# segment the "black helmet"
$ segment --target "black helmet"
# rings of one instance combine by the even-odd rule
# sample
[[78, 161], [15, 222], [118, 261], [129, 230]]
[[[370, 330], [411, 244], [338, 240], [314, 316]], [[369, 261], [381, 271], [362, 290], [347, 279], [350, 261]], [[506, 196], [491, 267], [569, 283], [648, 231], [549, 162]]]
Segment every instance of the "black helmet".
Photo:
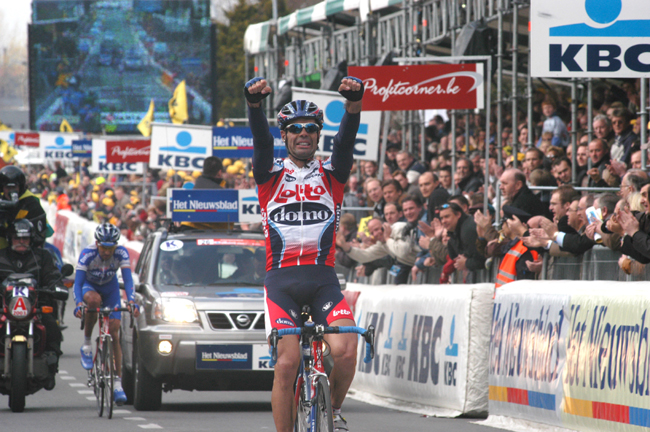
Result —
[[109, 223], [103, 223], [96, 228], [95, 233], [95, 239], [101, 246], [111, 247], [116, 245], [121, 235], [119, 230], [113, 224]]
[[11, 246], [11, 238], [23, 238], [27, 237], [30, 238], [30, 246], [33, 241], [34, 237], [34, 226], [29, 220], [25, 219], [18, 219], [12, 224], [10, 226], [7, 232], [7, 240]]
[[18, 186], [19, 190], [19, 195], [21, 195], [25, 192], [26, 188], [26, 178], [23, 172], [17, 167], [13, 165], [9, 165], [0, 169], [0, 188], [9, 185], [13, 185]]

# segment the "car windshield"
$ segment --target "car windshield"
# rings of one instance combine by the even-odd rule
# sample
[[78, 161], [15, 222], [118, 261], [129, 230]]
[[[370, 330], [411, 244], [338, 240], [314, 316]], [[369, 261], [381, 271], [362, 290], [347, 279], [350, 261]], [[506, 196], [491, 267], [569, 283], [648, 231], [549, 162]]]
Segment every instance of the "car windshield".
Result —
[[201, 239], [169, 240], [161, 243], [156, 265], [155, 283], [162, 285], [189, 286], [216, 286], [220, 285], [229, 286], [235, 285], [244, 286], [263, 286], [266, 266], [265, 244], [263, 240], [205, 238]]

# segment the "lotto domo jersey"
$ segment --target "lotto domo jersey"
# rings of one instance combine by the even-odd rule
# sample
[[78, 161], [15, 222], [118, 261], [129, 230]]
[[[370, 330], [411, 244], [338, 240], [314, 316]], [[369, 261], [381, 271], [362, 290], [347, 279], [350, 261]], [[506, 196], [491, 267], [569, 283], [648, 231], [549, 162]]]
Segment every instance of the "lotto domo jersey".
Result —
[[335, 266], [335, 239], [344, 191], [344, 185], [335, 178], [330, 160], [324, 161], [312, 160], [301, 169], [288, 159], [275, 159], [266, 181], [258, 185], [258, 193], [266, 242], [267, 260], [266, 270], [299, 265], [322, 265]]

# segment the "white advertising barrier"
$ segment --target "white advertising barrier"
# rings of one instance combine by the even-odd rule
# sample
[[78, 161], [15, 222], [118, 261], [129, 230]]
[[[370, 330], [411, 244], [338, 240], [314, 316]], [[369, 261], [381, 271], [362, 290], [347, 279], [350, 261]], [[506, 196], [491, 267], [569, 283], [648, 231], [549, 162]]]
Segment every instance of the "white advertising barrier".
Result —
[[[41, 204], [47, 216], [48, 221], [55, 231], [54, 235], [47, 240], [56, 246], [61, 253], [64, 261], [76, 265], [82, 250], [87, 246], [94, 243], [94, 233], [98, 224], [81, 217], [74, 213], [66, 210], [60, 211], [56, 211], [56, 205], [50, 205], [47, 201], [41, 200]], [[143, 246], [142, 242], [131, 241], [121, 238], [119, 243], [127, 248], [130, 257], [131, 267], [134, 270]]]
[[650, 6], [647, 0], [595, 0], [577, 1], [555, 0], [533, 0], [531, 4], [531, 51], [536, 54], [532, 57], [531, 74], [535, 77], [600, 78], [611, 77], [647, 77], [650, 69]]
[[127, 174], [143, 174], [144, 170], [144, 163], [141, 162], [137, 163], [108, 163], [106, 159], [106, 139], [92, 139], [92, 154], [90, 171], [93, 173], [104, 173]]
[[495, 299], [490, 346], [489, 389], [489, 418], [486, 423], [497, 425], [505, 418], [522, 419], [580, 431], [635, 431], [650, 427], [650, 357], [649, 324], [650, 294], [646, 283], [599, 281], [592, 282], [558, 281], [551, 285], [540, 281], [517, 281], [500, 288]]
[[[324, 122], [317, 154], [330, 156], [333, 148], [333, 138], [338, 132], [341, 120], [345, 111], [344, 105], [345, 99], [337, 92], [310, 89], [306, 88], [292, 87], [293, 100], [298, 100], [302, 99], [312, 101], [324, 111]], [[378, 161], [379, 136], [381, 117], [381, 111], [361, 111], [360, 123], [354, 146], [353, 158], [359, 160]]]
[[150, 163], [151, 168], [182, 170], [201, 170], [206, 157], [212, 156], [213, 127], [204, 126], [180, 125], [152, 123]]
[[447, 416], [485, 413], [488, 407], [487, 374], [490, 316], [492, 311], [493, 284], [455, 285], [368, 286], [348, 283], [346, 297], [350, 299], [350, 291], [360, 291], [354, 306], [356, 322], [363, 327], [373, 324], [376, 329], [375, 360], [368, 364], [363, 363], [365, 344], [360, 343], [357, 370], [352, 386], [354, 398], [393, 408], [430, 415]]
[[46, 160], [68, 160], [73, 157], [72, 150], [71, 151], [72, 140], [76, 140], [80, 137], [76, 134], [50, 132], [40, 132], [40, 148], [41, 156]]

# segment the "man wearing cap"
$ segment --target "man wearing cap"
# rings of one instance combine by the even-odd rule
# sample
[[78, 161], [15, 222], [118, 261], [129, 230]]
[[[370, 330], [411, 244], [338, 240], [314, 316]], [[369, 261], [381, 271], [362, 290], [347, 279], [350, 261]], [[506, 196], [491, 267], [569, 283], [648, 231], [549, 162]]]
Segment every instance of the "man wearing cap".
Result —
[[223, 172], [223, 166], [220, 158], [213, 156], [209, 156], [204, 161], [202, 174], [197, 178], [194, 184], [194, 189], [222, 189], [221, 183]]
[[503, 205], [504, 219], [502, 225], [502, 233], [510, 240], [503, 246], [502, 250], [506, 251], [500, 264], [496, 279], [495, 288], [499, 288], [503, 285], [515, 280], [530, 279], [535, 279], [535, 272], [530, 270], [529, 263], [538, 260], [539, 256], [538, 252], [525, 246], [521, 238], [528, 236], [528, 228], [527, 223], [531, 216], [530, 214], [518, 208], [507, 205]]

